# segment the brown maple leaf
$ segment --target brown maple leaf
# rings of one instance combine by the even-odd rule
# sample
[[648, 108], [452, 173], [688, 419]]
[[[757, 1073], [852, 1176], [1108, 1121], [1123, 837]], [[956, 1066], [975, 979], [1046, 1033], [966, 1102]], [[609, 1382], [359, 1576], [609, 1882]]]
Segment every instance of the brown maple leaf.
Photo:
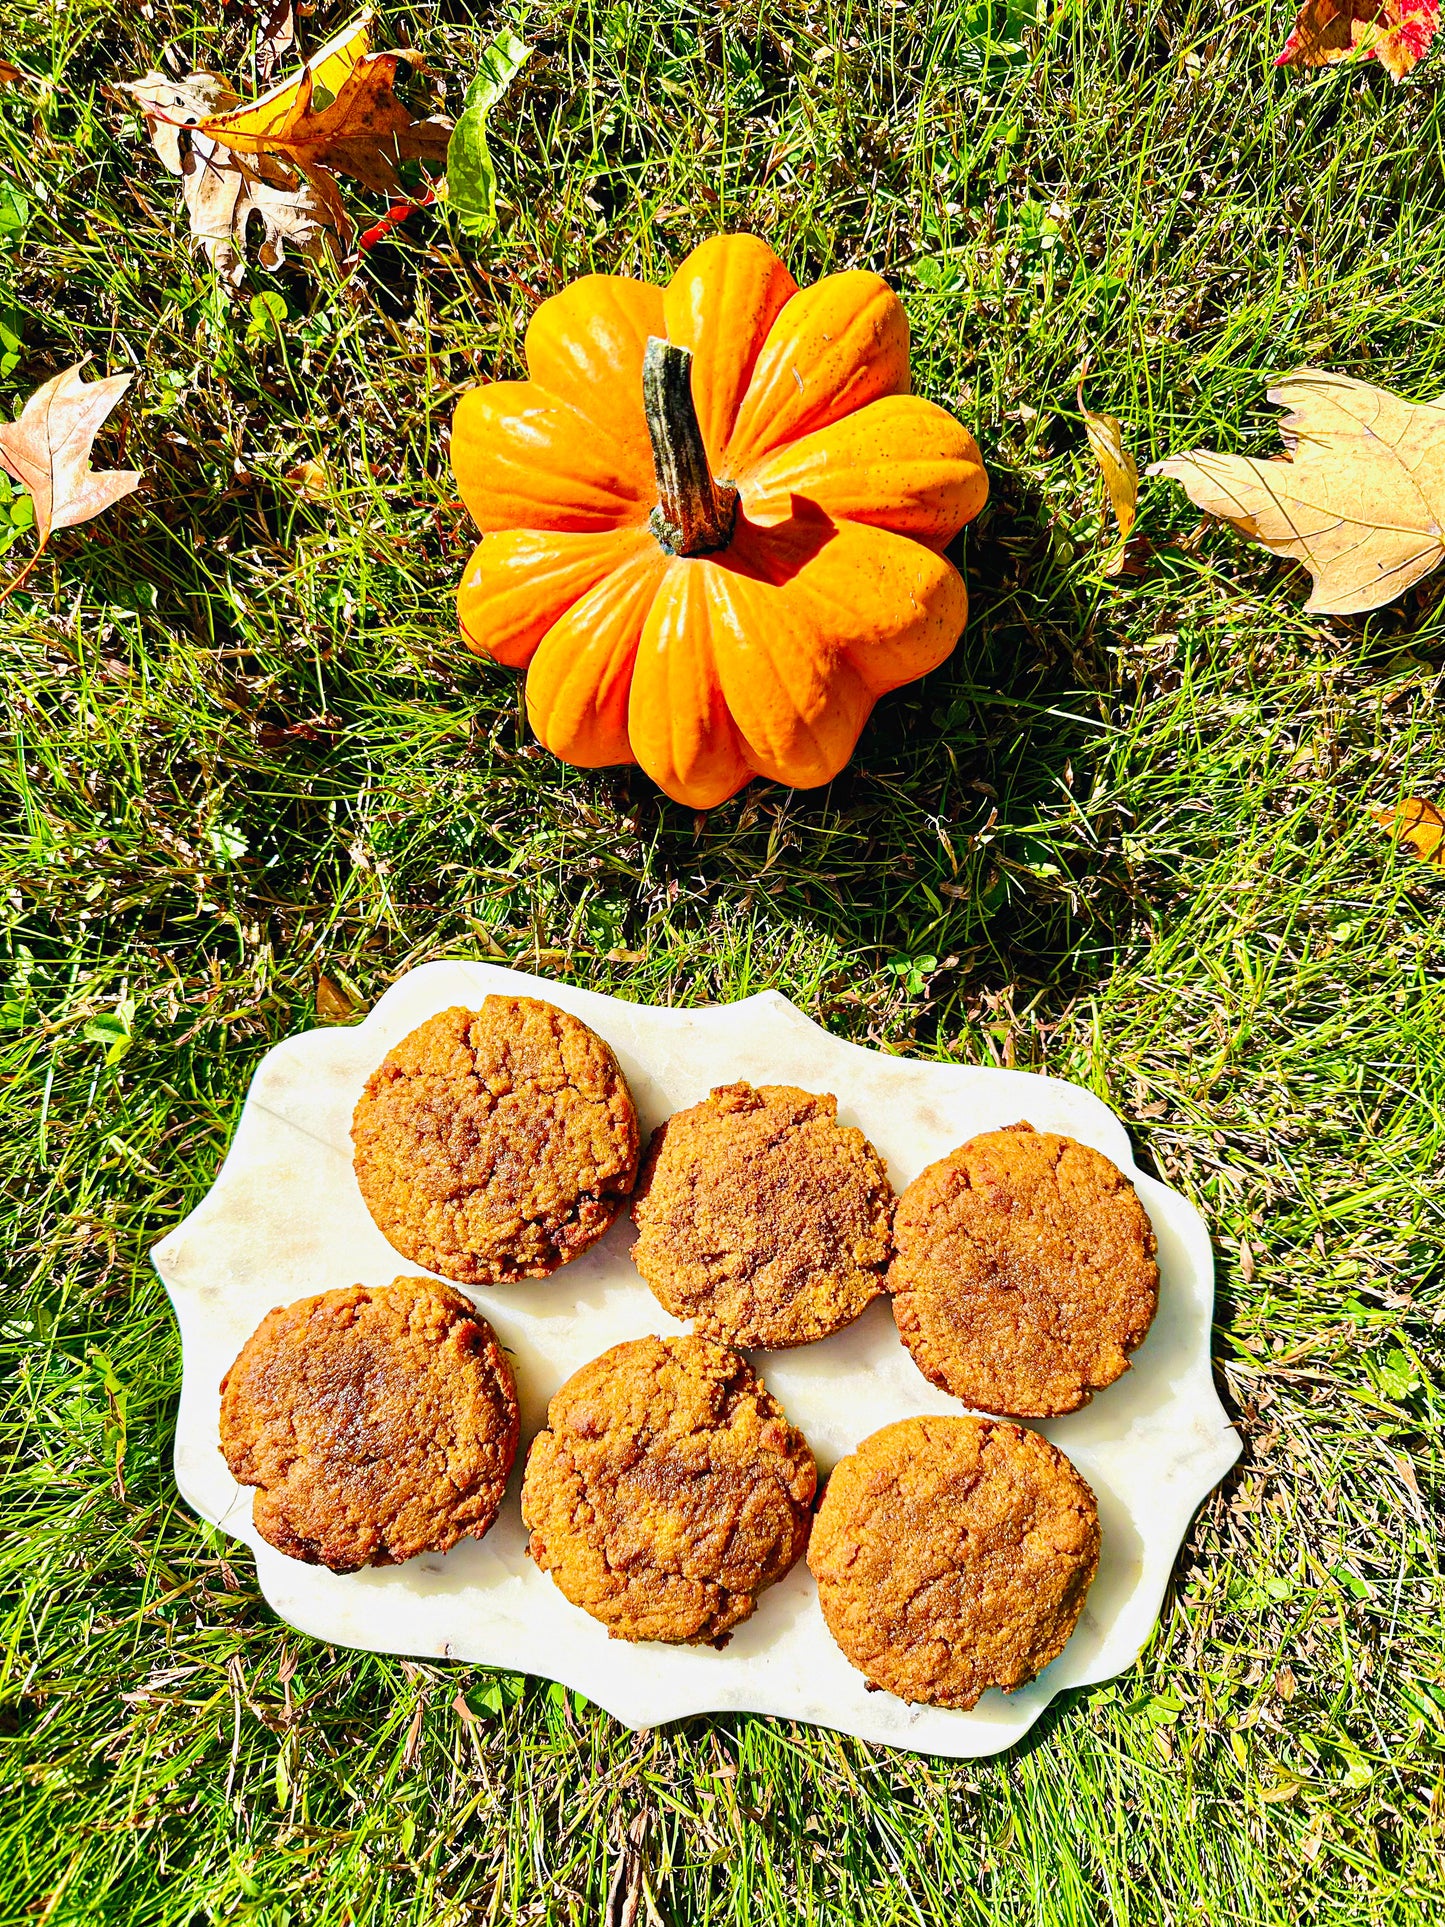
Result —
[[1278, 554], [1305, 564], [1314, 581], [1305, 609], [1312, 613], [1358, 614], [1392, 601], [1445, 560], [1445, 398], [1417, 405], [1372, 384], [1326, 371], [1300, 368], [1268, 391], [1269, 399], [1290, 410], [1280, 425], [1287, 453], [1266, 460], [1197, 449], [1153, 465], [1148, 472], [1178, 479], [1196, 505]]
[[243, 156], [226, 149], [201, 130], [207, 118], [241, 104], [223, 76], [202, 70], [179, 80], [154, 72], [121, 88], [138, 101], [161, 164], [181, 179], [193, 237], [225, 281], [233, 287], [244, 277], [248, 229], [254, 219], [260, 224], [259, 260], [267, 269], [281, 266], [288, 248], [316, 262], [348, 241], [352, 227], [334, 179], [320, 170], [310, 177], [268, 155]]
[[1403, 78], [1428, 51], [1439, 23], [1439, 0], [1305, 0], [1289, 37], [1275, 63], [1313, 68], [1356, 58], [1377, 58], [1396, 82]]
[[405, 192], [396, 164], [405, 159], [444, 162], [452, 123], [442, 118], [417, 119], [394, 93], [398, 65], [411, 57], [399, 51], [370, 52], [370, 14], [365, 15], [317, 51], [296, 76], [256, 100], [211, 113], [200, 124], [202, 133], [238, 154], [278, 156], [311, 174], [317, 169], [346, 174], [377, 193], [399, 196]]
[[0, 467], [30, 492], [39, 543], [33, 556], [0, 593], [0, 601], [18, 588], [36, 566], [54, 530], [84, 524], [136, 489], [143, 478], [139, 471], [94, 471], [90, 465], [94, 438], [133, 378], [128, 373], [85, 384], [79, 377], [79, 364], [52, 378], [29, 397], [18, 421], [0, 424]]

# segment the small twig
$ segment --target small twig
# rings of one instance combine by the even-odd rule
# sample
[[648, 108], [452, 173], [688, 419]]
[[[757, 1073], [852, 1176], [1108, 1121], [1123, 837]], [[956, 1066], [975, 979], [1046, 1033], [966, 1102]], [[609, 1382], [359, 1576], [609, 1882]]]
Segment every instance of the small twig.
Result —
[[35, 553], [13, 578], [0, 590], [0, 605], [27, 581], [47, 549], [49, 539], [48, 534], [41, 542]]

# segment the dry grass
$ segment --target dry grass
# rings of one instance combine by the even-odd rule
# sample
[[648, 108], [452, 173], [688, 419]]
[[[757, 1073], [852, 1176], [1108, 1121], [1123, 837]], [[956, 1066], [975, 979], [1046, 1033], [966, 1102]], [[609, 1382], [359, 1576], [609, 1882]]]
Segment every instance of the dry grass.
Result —
[[[13, 0], [4, 50], [43, 82], [0, 93], [0, 166], [28, 200], [25, 232], [0, 244], [0, 317], [24, 336], [6, 401], [81, 355], [141, 373], [106, 457], [146, 468], [149, 491], [56, 551], [0, 615], [10, 719], [1, 1155], [7, 1208], [0, 1925], [596, 1921], [624, 1824], [647, 1810], [656, 1908], [680, 1923], [1427, 1921], [1445, 1902], [1445, 1653], [1440, 1566], [1445, 882], [1385, 842], [1365, 806], [1445, 787], [1438, 713], [1445, 620], [1438, 582], [1364, 624], [1306, 619], [1289, 575], [1152, 484], [1141, 523], [1159, 551], [1142, 577], [1103, 578], [1101, 510], [1071, 392], [1087, 352], [1091, 403], [1122, 415], [1142, 456], [1200, 439], [1272, 447], [1266, 377], [1311, 358], [1430, 396], [1445, 386], [1445, 192], [1434, 65], [1399, 90], [1368, 70], [1307, 82], [1270, 68], [1281, 8], [1066, 3], [1041, 23], [956, 1], [532, 5], [523, 26], [537, 50], [496, 123], [506, 236], [479, 247], [422, 214], [345, 282], [284, 278], [285, 320], [222, 300], [178, 233], [178, 196], [108, 87], [154, 64], [164, 44], [246, 76], [246, 11]], [[338, 1653], [292, 1636], [260, 1603], [250, 1562], [178, 1504], [167, 1468], [179, 1349], [146, 1249], [211, 1182], [250, 1071], [269, 1042], [310, 1021], [320, 968], [363, 1002], [424, 957], [500, 954], [632, 997], [698, 1002], [775, 985], [840, 1031], [905, 1051], [1041, 1067], [1091, 1083], [1129, 1119], [1142, 1155], [1207, 1211], [1221, 1264], [1218, 1365], [1248, 1449], [1194, 1528], [1152, 1647], [1125, 1679], [1060, 1701], [1026, 1746], [995, 1762], [952, 1766], [754, 1718], [703, 1720], [639, 1736], [547, 1683]], [[458, 649], [449, 598], [468, 541], [446, 472], [445, 425], [459, 385], [514, 368], [534, 301], [590, 266], [658, 275], [719, 223], [766, 233], [801, 277], [864, 260], [896, 279], [915, 325], [917, 385], [977, 426], [995, 493], [965, 550], [975, 618], [952, 663], [880, 707], [851, 770], [821, 795], [757, 787], [698, 822], [628, 772], [577, 775], [524, 741], [513, 680]], [[387, 12], [458, 93], [496, 19], [420, 4]], [[311, 503], [284, 479], [305, 458], [326, 463], [332, 494]]]

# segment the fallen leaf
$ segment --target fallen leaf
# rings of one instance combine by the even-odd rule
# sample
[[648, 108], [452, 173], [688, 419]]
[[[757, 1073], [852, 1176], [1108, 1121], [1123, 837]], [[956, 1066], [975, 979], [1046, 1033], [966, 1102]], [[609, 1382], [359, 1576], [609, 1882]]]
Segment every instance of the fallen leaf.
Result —
[[488, 232], [496, 225], [496, 180], [487, 137], [487, 121], [491, 110], [529, 57], [530, 49], [513, 33], [503, 32], [484, 50], [479, 70], [467, 89], [462, 111], [451, 134], [446, 156], [446, 189], [448, 203], [455, 208], [464, 231], [475, 236]]
[[135, 81], [120, 83], [119, 91], [135, 98], [146, 120], [148, 133], [163, 165], [174, 175], [183, 175], [196, 128], [208, 116], [240, 101], [222, 74], [204, 68], [180, 79], [155, 70]]
[[55, 530], [86, 523], [136, 489], [143, 478], [139, 470], [96, 471], [90, 468], [93, 440], [133, 378], [128, 373], [89, 383], [81, 382], [78, 364], [50, 380], [29, 397], [18, 421], [0, 424], [0, 466], [30, 493], [39, 546], [25, 567], [7, 584], [0, 599], [12, 592], [30, 573]]
[[1399, 843], [1409, 846], [1420, 860], [1433, 867], [1445, 869], [1445, 814], [1434, 804], [1423, 797], [1404, 797], [1395, 807], [1372, 810], [1371, 815]]
[[260, 748], [272, 750], [283, 747], [294, 741], [314, 742], [334, 733], [340, 728], [340, 719], [329, 712], [322, 712], [314, 717], [287, 724], [280, 724], [264, 721], [252, 723], [253, 739]]
[[1288, 39], [1275, 64], [1314, 68], [1353, 59], [1377, 58], [1397, 83], [1418, 63], [1432, 43], [1439, 21], [1439, 0], [1304, 0]]
[[297, 38], [295, 0], [276, 0], [267, 18], [258, 32], [256, 42], [257, 70], [260, 80], [269, 79], [286, 56], [295, 49]]
[[645, 1907], [647, 1895], [647, 1834], [650, 1816], [645, 1808], [635, 1815], [626, 1832], [621, 1853], [610, 1884], [603, 1913], [603, 1927], [635, 1927]]
[[181, 180], [193, 236], [221, 277], [234, 288], [244, 278], [248, 227], [253, 218], [261, 223], [260, 263], [271, 270], [283, 265], [288, 249], [315, 262], [340, 252], [352, 229], [335, 180], [321, 171], [309, 176], [264, 154], [245, 158], [230, 152], [201, 130], [206, 118], [239, 100], [222, 76], [202, 70], [179, 81], [155, 72], [121, 88], [137, 100], [161, 163]]
[[1137, 463], [1133, 454], [1124, 446], [1122, 426], [1116, 417], [1092, 412], [1084, 405], [1081, 379], [1077, 393], [1078, 405], [1084, 420], [1089, 447], [1103, 476], [1118, 526], [1121, 541], [1126, 541], [1136, 519], [1139, 478]]
[[238, 154], [282, 158], [313, 178], [318, 172], [346, 174], [373, 191], [399, 197], [405, 192], [396, 165], [403, 160], [444, 161], [452, 123], [440, 118], [417, 120], [393, 92], [398, 66], [408, 56], [399, 51], [370, 53], [370, 14], [363, 16], [311, 56], [298, 75], [252, 102], [217, 109], [200, 122], [201, 133]]
[[318, 978], [315, 999], [315, 1013], [320, 1022], [337, 1024], [349, 1022], [356, 1013], [356, 1005], [346, 991], [328, 975], [322, 973]]
[[22, 70], [9, 60], [0, 58], [0, 86], [7, 86], [15, 84], [22, 78]]
[[419, 200], [394, 204], [380, 220], [367, 229], [359, 236], [357, 244], [358, 252], [368, 251], [414, 213], [434, 204], [438, 197], [436, 191], [429, 189]]
[[331, 481], [326, 467], [318, 461], [308, 458], [286, 472], [284, 479], [292, 485], [306, 500], [319, 501], [327, 499], [331, 492]]
[[1148, 472], [1178, 479], [1195, 504], [1274, 552], [1305, 564], [1314, 579], [1308, 613], [1359, 614], [1388, 603], [1437, 567], [1445, 551], [1445, 400], [1415, 405], [1375, 385], [1326, 371], [1301, 368], [1268, 391], [1269, 399], [1293, 411], [1279, 424], [1287, 453], [1266, 460], [1197, 449], [1153, 465]]
[[1293, 1776], [1283, 1775], [1269, 1785], [1261, 1786], [1259, 1793], [1260, 1800], [1266, 1804], [1286, 1803], [1294, 1799], [1300, 1792], [1305, 1782]]

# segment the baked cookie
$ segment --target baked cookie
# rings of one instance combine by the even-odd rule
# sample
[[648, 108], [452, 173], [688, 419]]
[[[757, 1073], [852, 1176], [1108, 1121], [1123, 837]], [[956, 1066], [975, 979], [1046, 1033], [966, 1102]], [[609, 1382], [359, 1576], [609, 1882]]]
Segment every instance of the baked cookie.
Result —
[[1159, 1280], [1155, 1233], [1131, 1183], [1107, 1157], [1077, 1141], [1020, 1124], [975, 1137], [922, 1172], [900, 1199], [894, 1226], [895, 1255], [888, 1276], [898, 1332], [925, 1376], [958, 1398], [987, 1412], [1040, 1417], [1072, 1412], [1127, 1370], [1129, 1353], [1144, 1339], [1156, 1310]]
[[851, 1322], [884, 1287], [894, 1197], [882, 1160], [860, 1131], [838, 1124], [836, 1098], [789, 1087], [739, 1083], [716, 1088], [703, 1102], [673, 1115], [654, 1133], [632, 1213], [640, 1234], [632, 1260], [666, 1310], [715, 1340], [751, 1347], [785, 1348], [820, 1339]]
[[577, 1018], [538, 999], [490, 996], [477, 1012], [454, 1006], [425, 1021], [392, 1049], [370, 1079], [355, 1109], [352, 1129], [357, 1180], [370, 1213], [393, 1246], [410, 1260], [465, 1284], [492, 1284], [548, 1275], [592, 1245], [613, 1224], [635, 1182], [639, 1149], [638, 1121], [629, 1088], [609, 1046]]
[[521, 1502], [531, 1557], [568, 1598], [624, 1640], [724, 1645], [733, 1627], [753, 1613], [757, 1595], [786, 1574], [804, 1550], [816, 1483], [816, 1468], [807, 1444], [741, 1357], [700, 1337], [646, 1338], [620, 1343], [575, 1373], [554, 1396], [527, 1459]]
[[510, 1366], [489, 1324], [461, 1293], [432, 1279], [399, 1278], [387, 1289], [353, 1285], [268, 1312], [222, 1381], [220, 1446], [237, 1481], [258, 1488], [252, 1514], [261, 1536], [286, 1555], [339, 1572], [399, 1563], [424, 1550], [444, 1551], [465, 1535], [481, 1538], [496, 1518], [518, 1444], [518, 1408]]
[[1010, 1691], [1030, 1680], [1060, 1653], [1074, 1630], [1099, 1561], [1100, 1533], [1093, 1492], [1064, 1455], [1037, 1434], [1007, 1422], [967, 1417], [917, 1417], [894, 1423], [872, 1434], [834, 1468], [814, 1525], [808, 1555], [826, 1624], [844, 1654], [872, 1685], [910, 1701], [968, 1710], [991, 1686]]

